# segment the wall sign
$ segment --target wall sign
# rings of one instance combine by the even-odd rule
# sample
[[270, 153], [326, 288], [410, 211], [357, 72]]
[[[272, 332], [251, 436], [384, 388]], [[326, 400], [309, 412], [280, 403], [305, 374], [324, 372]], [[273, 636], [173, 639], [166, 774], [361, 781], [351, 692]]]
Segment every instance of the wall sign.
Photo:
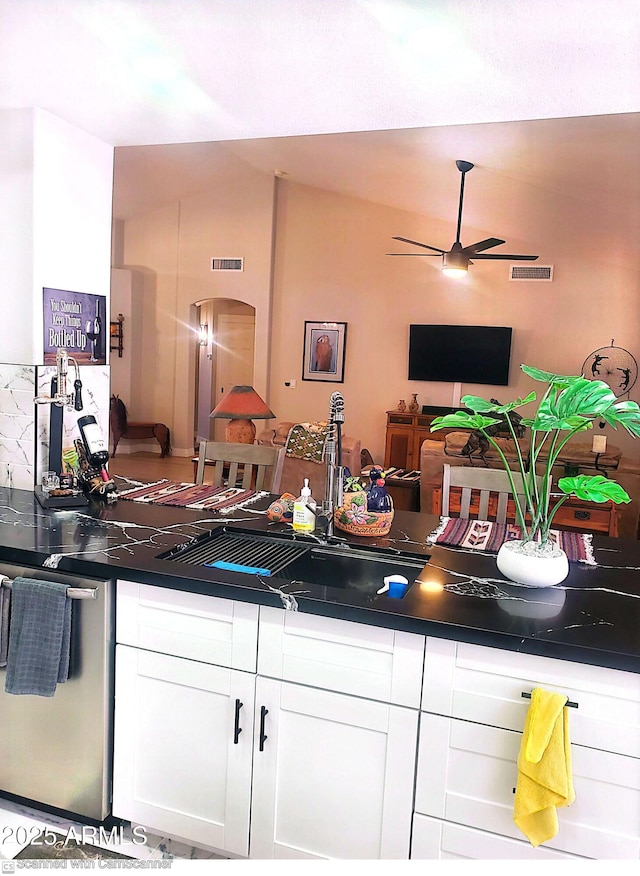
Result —
[[57, 349], [62, 348], [80, 364], [106, 364], [106, 336], [108, 325], [106, 321], [106, 297], [97, 295], [49, 288], [44, 287], [43, 292], [43, 323], [44, 327], [43, 350], [43, 364], [55, 364]]

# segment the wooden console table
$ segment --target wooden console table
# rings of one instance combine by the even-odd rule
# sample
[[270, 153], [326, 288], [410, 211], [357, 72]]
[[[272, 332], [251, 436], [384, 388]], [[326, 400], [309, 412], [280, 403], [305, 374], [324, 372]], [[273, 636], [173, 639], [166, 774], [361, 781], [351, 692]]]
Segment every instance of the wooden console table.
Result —
[[[613, 502], [599, 503], [590, 502], [572, 497], [563, 503], [554, 516], [551, 529], [588, 533], [601, 533], [614, 537], [618, 537], [618, 528], [617, 507]], [[459, 516], [461, 497], [461, 487], [452, 487], [450, 491], [450, 508], [451, 516]], [[440, 515], [442, 506], [442, 487], [438, 486], [433, 489], [432, 513]], [[479, 491], [472, 489], [470, 511], [471, 518], [477, 518], [479, 509]], [[515, 505], [511, 497], [507, 506], [507, 520], [511, 523], [515, 523]], [[495, 497], [490, 497], [488, 517], [495, 519], [497, 508], [497, 501]]]
[[435, 408], [431, 411], [426, 413], [414, 413], [394, 411], [387, 411], [387, 416], [384, 469], [392, 467], [410, 470], [420, 468], [420, 451], [423, 441], [429, 438], [437, 439], [453, 431], [463, 431], [459, 429], [444, 429], [431, 433], [430, 428], [434, 419], [445, 414], [455, 412], [455, 408]]

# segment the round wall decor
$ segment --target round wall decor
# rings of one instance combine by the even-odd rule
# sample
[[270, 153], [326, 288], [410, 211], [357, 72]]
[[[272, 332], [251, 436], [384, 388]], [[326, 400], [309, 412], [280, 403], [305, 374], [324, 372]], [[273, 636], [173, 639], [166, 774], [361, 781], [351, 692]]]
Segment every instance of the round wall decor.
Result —
[[614, 345], [612, 340], [611, 345], [597, 349], [588, 355], [582, 367], [582, 376], [588, 379], [601, 380], [608, 384], [616, 397], [628, 394], [638, 379], [638, 364], [635, 358], [628, 350]]

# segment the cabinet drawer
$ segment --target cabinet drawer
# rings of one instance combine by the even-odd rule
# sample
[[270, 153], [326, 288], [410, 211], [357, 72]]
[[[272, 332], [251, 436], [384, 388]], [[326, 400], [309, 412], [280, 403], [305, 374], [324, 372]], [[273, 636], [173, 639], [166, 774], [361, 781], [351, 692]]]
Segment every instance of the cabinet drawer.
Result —
[[[499, 835], [527, 841], [513, 822], [514, 789], [517, 782], [517, 757], [522, 737], [520, 733], [422, 713], [421, 719], [415, 809], [421, 814], [488, 831]], [[558, 810], [559, 834], [545, 846], [590, 858], [638, 858], [640, 851], [640, 760], [572, 744], [572, 765], [576, 799], [572, 805]]]
[[260, 637], [258, 657], [258, 674], [270, 677], [415, 708], [420, 704], [424, 647], [424, 637], [345, 621], [262, 606], [260, 610]]
[[561, 692], [579, 707], [570, 711], [571, 736], [574, 743], [640, 758], [640, 675], [599, 667], [429, 637], [426, 646], [422, 708], [426, 711], [521, 732], [530, 700], [523, 698], [521, 692], [530, 693], [534, 686]]
[[250, 604], [126, 581], [117, 581], [116, 640], [119, 643], [203, 662], [252, 672], [256, 671], [257, 649], [258, 607]]
[[576, 856], [543, 847], [533, 848], [526, 840], [521, 841], [417, 814], [415, 814], [413, 821], [411, 853], [411, 859], [423, 859], [452, 860], [461, 859], [486, 860], [502, 860], [519, 859], [543, 861], [556, 859], [577, 860]]
[[554, 527], [582, 532], [602, 532], [613, 537], [617, 536], [617, 515], [616, 506], [611, 502], [600, 504], [589, 502], [584, 502], [574, 499], [568, 499], [558, 510], [554, 516]]

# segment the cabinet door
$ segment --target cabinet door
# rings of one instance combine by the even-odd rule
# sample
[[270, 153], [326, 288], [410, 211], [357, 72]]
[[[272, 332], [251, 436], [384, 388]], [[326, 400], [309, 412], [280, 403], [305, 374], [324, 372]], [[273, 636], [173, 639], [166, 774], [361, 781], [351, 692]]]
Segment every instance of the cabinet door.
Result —
[[[425, 440], [438, 440], [440, 436], [440, 431], [431, 432], [429, 426], [422, 427], [418, 426], [414, 431], [412, 450], [412, 467], [416, 469], [420, 469], [421, 461], [421, 449], [422, 445]], [[431, 420], [435, 417], [419, 417], [418, 420]], [[448, 430], [442, 430], [446, 432]]]
[[386, 433], [384, 468], [394, 467], [402, 469], [413, 469], [413, 430], [411, 426], [395, 425], [388, 425]]
[[252, 858], [298, 858], [353, 859], [408, 858], [417, 735], [417, 711], [260, 677], [257, 681], [253, 795], [250, 852]]
[[139, 823], [151, 830], [192, 841], [194, 844], [247, 856], [248, 843], [255, 675], [119, 645], [116, 649], [116, 701], [115, 710], [113, 811], [115, 816]]

